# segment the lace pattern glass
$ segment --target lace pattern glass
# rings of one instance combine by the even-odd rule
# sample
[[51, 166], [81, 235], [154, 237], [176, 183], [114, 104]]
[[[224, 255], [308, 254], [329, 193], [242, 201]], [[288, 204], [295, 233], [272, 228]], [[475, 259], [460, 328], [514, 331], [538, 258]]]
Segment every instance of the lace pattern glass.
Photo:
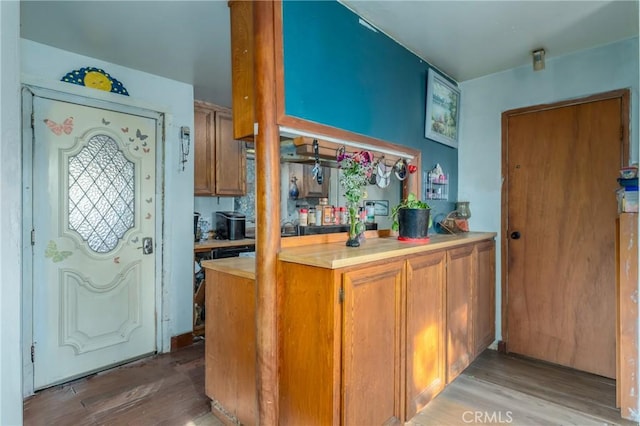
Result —
[[126, 158], [113, 139], [105, 135], [98, 135], [91, 138], [83, 149], [76, 155], [68, 158], [68, 188], [69, 206], [68, 217], [69, 229], [76, 231], [87, 243], [90, 249], [98, 253], [107, 253], [115, 249], [126, 231], [134, 227], [135, 215], [135, 191], [134, 164]]

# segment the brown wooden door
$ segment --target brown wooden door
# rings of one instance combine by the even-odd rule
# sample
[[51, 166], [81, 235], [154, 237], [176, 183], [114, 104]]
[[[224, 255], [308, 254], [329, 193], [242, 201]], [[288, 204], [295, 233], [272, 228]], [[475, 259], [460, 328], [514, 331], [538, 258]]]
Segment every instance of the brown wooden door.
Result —
[[403, 419], [402, 394], [402, 377], [401, 346], [404, 342], [402, 336], [404, 265], [403, 260], [369, 267], [348, 272], [343, 275], [344, 295], [343, 318], [343, 400], [342, 425], [379, 425], [401, 424]]
[[506, 155], [504, 159], [506, 171], [507, 228], [505, 234], [507, 278], [507, 351], [513, 352], [609, 377], [615, 376], [615, 233], [617, 176], [626, 152], [623, 141], [624, 97], [619, 96], [607, 99], [592, 99], [570, 104], [509, 112], [503, 114], [503, 128], [506, 132]]
[[447, 384], [456, 378], [470, 363], [473, 351], [472, 316], [472, 284], [474, 280], [473, 273], [473, 243], [459, 248], [452, 249], [447, 252], [447, 289], [446, 293], [447, 343]]
[[445, 387], [445, 312], [446, 252], [440, 251], [411, 258], [407, 260], [407, 294], [406, 303], [407, 307], [406, 324], [407, 329], [406, 350], [406, 399], [405, 418], [410, 419], [440, 392]]

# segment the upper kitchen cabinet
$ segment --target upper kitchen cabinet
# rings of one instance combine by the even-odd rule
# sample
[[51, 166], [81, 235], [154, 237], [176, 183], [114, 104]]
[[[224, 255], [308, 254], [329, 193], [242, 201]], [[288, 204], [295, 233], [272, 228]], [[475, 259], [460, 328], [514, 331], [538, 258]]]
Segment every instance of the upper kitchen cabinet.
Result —
[[289, 182], [295, 181], [297, 187], [299, 192], [298, 198], [325, 198], [329, 196], [330, 169], [326, 167], [322, 167], [322, 171], [324, 178], [322, 184], [318, 184], [313, 175], [313, 165], [307, 164], [303, 164], [289, 163]]
[[234, 139], [231, 112], [227, 109], [203, 102], [196, 102], [194, 108], [195, 139], [194, 192], [195, 196], [240, 196], [246, 194], [246, 154], [245, 143]]

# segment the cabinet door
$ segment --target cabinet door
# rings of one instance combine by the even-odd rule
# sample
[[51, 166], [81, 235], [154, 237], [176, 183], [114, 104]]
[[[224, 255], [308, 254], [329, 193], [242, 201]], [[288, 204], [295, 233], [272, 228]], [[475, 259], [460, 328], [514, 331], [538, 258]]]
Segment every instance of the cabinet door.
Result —
[[476, 244], [476, 279], [473, 294], [474, 301], [473, 308], [474, 357], [478, 355], [494, 341], [495, 337], [495, 245], [494, 241], [486, 241]]
[[217, 403], [211, 407], [215, 413], [219, 409], [224, 413], [233, 417], [239, 424], [252, 425], [257, 424], [258, 408], [255, 386], [256, 375], [255, 280], [212, 270], [207, 270], [206, 317], [207, 338], [205, 340], [205, 394]]
[[343, 274], [344, 297], [343, 308], [343, 379], [342, 424], [349, 425], [399, 424], [403, 418], [403, 411], [401, 393], [403, 377], [403, 371], [401, 359], [402, 330], [403, 304], [404, 261], [398, 261], [380, 265], [370, 266]]
[[194, 124], [195, 128], [194, 137], [194, 193], [196, 196], [203, 195], [211, 195], [215, 192], [214, 183], [214, 175], [212, 166], [214, 157], [215, 117], [215, 111], [211, 109], [196, 106], [194, 109]]
[[406, 329], [406, 419], [410, 419], [440, 392], [445, 386], [445, 314], [446, 251], [441, 251], [408, 259], [406, 274], [407, 298]]
[[249, 138], [253, 140], [255, 116], [254, 106], [255, 102], [254, 89], [255, 80], [254, 73], [253, 12], [253, 1], [232, 1], [228, 2], [230, 9], [231, 46], [232, 92], [234, 135], [235, 139]]
[[472, 284], [474, 280], [473, 251], [474, 245], [470, 244], [459, 248], [452, 249], [447, 252], [447, 311], [446, 315], [447, 321], [447, 383], [451, 382], [469, 365], [473, 351], [472, 316]]
[[316, 180], [313, 177], [313, 165], [304, 164], [303, 167], [303, 187], [300, 194], [300, 198], [323, 198], [328, 197], [329, 191], [330, 173], [330, 169], [326, 167], [322, 167], [323, 175], [324, 179], [322, 184], [318, 184]]
[[245, 142], [233, 139], [233, 127], [231, 115], [227, 112], [217, 111], [215, 115], [216, 130], [215, 147], [215, 194], [228, 196], [243, 195], [246, 193], [246, 157]]

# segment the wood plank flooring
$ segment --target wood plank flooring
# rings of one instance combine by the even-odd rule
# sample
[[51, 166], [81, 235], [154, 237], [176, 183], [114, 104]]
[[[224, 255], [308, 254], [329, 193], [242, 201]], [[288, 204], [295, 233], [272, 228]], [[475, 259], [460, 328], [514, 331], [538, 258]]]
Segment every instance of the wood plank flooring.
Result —
[[[619, 417], [619, 410], [615, 409], [615, 382], [608, 379], [549, 364], [487, 350], [433, 401], [406, 424], [413, 426], [488, 424], [539, 425], [636, 425]], [[156, 356], [82, 379], [41, 391], [24, 401], [24, 425], [141, 425], [218, 426], [223, 424], [211, 414], [209, 401], [204, 392], [204, 342], [199, 342], [191, 346], [172, 353]]]

